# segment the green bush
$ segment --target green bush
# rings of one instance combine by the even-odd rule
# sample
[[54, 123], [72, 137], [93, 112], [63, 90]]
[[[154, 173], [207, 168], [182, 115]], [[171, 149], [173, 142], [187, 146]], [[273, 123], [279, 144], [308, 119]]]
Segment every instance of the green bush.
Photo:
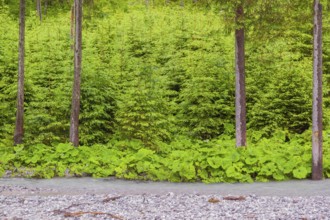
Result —
[[[157, 150], [161, 142], [170, 143], [179, 134], [193, 139], [210, 140], [222, 135], [234, 136], [234, 36], [227, 30], [230, 25], [219, 16], [218, 6], [212, 4], [206, 7], [205, 2], [181, 7], [174, 3], [164, 6], [164, 2], [156, 1], [152, 8], [137, 4], [129, 5], [125, 0], [118, 4], [101, 1], [86, 10], [83, 28], [83, 52], [80, 124], [80, 145], [105, 144], [115, 136], [125, 140], [139, 139], [151, 149]], [[275, 130], [286, 130], [289, 135], [306, 131], [311, 125], [311, 87], [312, 77], [311, 70], [312, 62], [311, 25], [307, 22], [300, 25], [301, 19], [309, 17], [312, 13], [300, 9], [288, 17], [290, 29], [279, 26], [266, 27], [267, 19], [261, 24], [249, 23], [246, 32], [246, 61], [247, 117], [248, 127], [255, 141], [263, 137], [271, 137]], [[26, 29], [25, 92], [25, 132], [24, 143], [28, 145], [62, 143], [68, 140], [73, 74], [73, 39], [71, 35], [69, 5], [53, 3], [41, 23], [35, 15], [32, 2], [27, 4]], [[17, 20], [17, 2], [11, 1], [0, 2], [0, 19], [1, 23], [0, 54], [0, 142], [8, 147], [12, 141], [15, 118], [16, 94], [18, 25]], [[329, 78], [327, 73], [329, 69], [328, 41], [329, 27], [326, 16], [324, 28], [324, 123], [326, 129], [329, 124]], [[252, 28], [261, 28], [257, 32]]]
[[[0, 167], [1, 175], [7, 170], [11, 170], [14, 176], [19, 176], [45, 178], [69, 176], [82, 176], [105, 177], [114, 176], [119, 178], [130, 179], [181, 182], [189, 182], [202, 181], [207, 183], [218, 182], [244, 182], [298, 179], [304, 179], [311, 176], [311, 148], [308, 142], [303, 143], [300, 137], [295, 137], [289, 142], [284, 141], [285, 136], [279, 135], [271, 139], [263, 139], [256, 143], [245, 148], [236, 148], [234, 141], [226, 138], [212, 140], [207, 142], [203, 141], [193, 142], [181, 139], [169, 144], [161, 143], [168, 146], [160, 146], [158, 151], [146, 149], [143, 142], [138, 140], [128, 141], [121, 141], [113, 140], [106, 145], [83, 146], [76, 148], [69, 144], [58, 144], [53, 147], [40, 144], [27, 147], [20, 145], [13, 148], [1, 148]], [[324, 154], [324, 177], [330, 177], [330, 165], [329, 150], [325, 147]], [[325, 138], [325, 144], [329, 144], [329, 138]], [[189, 144], [186, 149], [185, 144]]]
[[17, 84], [16, 77], [18, 69], [17, 60], [18, 42], [18, 36], [13, 33], [17, 30], [18, 26], [5, 12], [0, 9], [0, 33], [1, 31], [0, 40], [0, 145], [3, 144], [8, 146], [12, 143], [15, 120], [15, 114], [14, 110], [16, 106]]

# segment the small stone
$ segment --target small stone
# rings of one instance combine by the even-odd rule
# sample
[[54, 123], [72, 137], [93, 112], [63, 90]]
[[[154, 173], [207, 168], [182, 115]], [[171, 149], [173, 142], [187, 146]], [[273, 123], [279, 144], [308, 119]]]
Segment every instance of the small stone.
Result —
[[218, 199], [213, 197], [209, 199], [208, 202], [211, 203], [218, 203], [221, 201]]

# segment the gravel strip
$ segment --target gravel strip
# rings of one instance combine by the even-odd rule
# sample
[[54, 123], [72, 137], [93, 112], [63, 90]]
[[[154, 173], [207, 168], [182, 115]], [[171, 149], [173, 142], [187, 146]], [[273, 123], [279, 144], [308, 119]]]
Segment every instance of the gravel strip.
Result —
[[166, 220], [177, 219], [302, 219], [330, 219], [330, 197], [325, 196], [305, 197], [287, 197], [267, 196], [245, 195], [226, 195], [212, 194], [208, 195], [195, 193], [191, 194], [187, 193], [147, 194], [142, 194], [126, 195], [117, 193], [103, 194], [93, 194], [87, 193], [79, 195], [58, 195], [55, 189], [43, 189], [18, 186], [0, 186], [0, 219], [101, 219], [117, 219], [121, 220], [125, 219], [162, 219]]

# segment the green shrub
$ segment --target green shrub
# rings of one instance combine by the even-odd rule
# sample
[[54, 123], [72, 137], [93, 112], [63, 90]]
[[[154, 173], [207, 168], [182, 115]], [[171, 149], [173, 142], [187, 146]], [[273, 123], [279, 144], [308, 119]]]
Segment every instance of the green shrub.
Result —
[[[300, 144], [297, 137], [290, 142], [280, 141], [279, 136], [272, 139], [263, 139], [245, 148], [236, 148], [234, 140], [220, 139], [209, 141], [189, 141], [181, 138], [172, 143], [164, 144], [160, 146], [158, 151], [147, 149], [140, 140], [126, 141], [119, 141], [113, 140], [106, 145], [83, 146], [76, 148], [69, 144], [58, 144], [53, 147], [40, 144], [27, 147], [20, 145], [13, 148], [1, 148], [0, 167], [1, 174], [10, 169], [14, 175], [20, 175], [28, 177], [49, 178], [57, 176], [82, 176], [105, 177], [113, 176], [126, 179], [182, 182], [190, 182], [201, 181], [209, 183], [214, 182], [244, 182], [298, 179], [304, 179], [311, 176], [311, 148], [309, 143]], [[324, 176], [329, 178], [330, 170], [329, 150], [325, 147], [324, 166]], [[325, 145], [329, 144], [329, 138], [325, 138]]]

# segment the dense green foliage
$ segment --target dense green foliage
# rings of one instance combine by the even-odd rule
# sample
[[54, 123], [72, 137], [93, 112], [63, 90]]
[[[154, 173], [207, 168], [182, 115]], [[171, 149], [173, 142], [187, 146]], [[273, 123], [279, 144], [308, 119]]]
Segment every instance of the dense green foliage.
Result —
[[[38, 144], [27, 147], [19, 146], [5, 150], [1, 149], [0, 166], [0, 175], [7, 171], [12, 171], [14, 175], [41, 178], [51, 178], [55, 176], [85, 176], [102, 177], [115, 176], [119, 178], [146, 180], [163, 180], [177, 182], [182, 181], [225, 182], [243, 182], [296, 179], [308, 178], [311, 174], [311, 155], [308, 134], [293, 136], [291, 142], [285, 142], [286, 136], [284, 132], [277, 132], [272, 139], [263, 139], [256, 145], [252, 145], [247, 148], [234, 148], [234, 141], [225, 136], [220, 139], [215, 139], [209, 142], [201, 141], [194, 142], [188, 139], [178, 139], [170, 144], [160, 144], [158, 151], [146, 149], [142, 141], [124, 141], [112, 140], [106, 145], [83, 146], [76, 148], [69, 144], [60, 144], [53, 146]], [[324, 161], [324, 177], [330, 177], [330, 150], [326, 147]], [[330, 144], [328, 137], [324, 144]]]
[[[25, 117], [25, 144], [11, 149], [15, 115], [18, 35], [17, 1], [0, 0], [0, 151], [0, 172], [6, 169], [18, 171], [20, 167], [32, 168], [34, 177], [64, 176], [66, 169], [73, 175], [114, 176], [129, 178], [180, 181], [247, 181], [273, 179], [304, 178], [310, 175], [310, 148], [305, 135], [296, 136], [309, 130], [311, 125], [312, 81], [312, 8], [294, 2], [283, 10], [275, 6], [268, 8], [263, 4], [257, 3], [247, 10], [246, 37], [246, 56], [248, 128], [249, 144], [248, 149], [234, 149], [234, 99], [234, 39], [231, 20], [232, 6], [204, 1], [184, 1], [184, 6], [177, 1], [150, 1], [150, 5], [144, 5], [145, 1], [85, 1], [85, 17], [83, 27], [83, 62], [80, 125], [80, 143], [82, 147], [74, 148], [67, 144], [69, 131], [73, 69], [73, 40], [70, 34], [70, 5], [62, 1], [50, 1], [42, 23], [36, 16], [33, 3], [29, 0], [26, 31]], [[330, 105], [329, 75], [330, 67], [329, 16], [324, 15], [324, 80], [325, 84], [324, 121], [325, 129], [329, 129]], [[325, 160], [325, 174], [330, 176], [330, 164]], [[325, 7], [325, 15], [330, 7]], [[325, 143], [325, 153], [329, 151]], [[279, 133], [282, 139], [277, 142]]]

